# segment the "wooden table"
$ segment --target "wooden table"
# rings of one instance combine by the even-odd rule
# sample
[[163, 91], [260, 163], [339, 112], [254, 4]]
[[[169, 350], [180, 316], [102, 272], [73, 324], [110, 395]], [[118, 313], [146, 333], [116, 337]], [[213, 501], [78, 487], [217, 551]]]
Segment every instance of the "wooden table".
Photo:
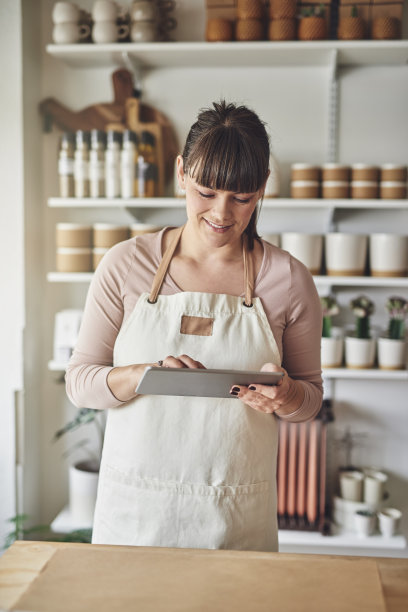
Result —
[[[0, 609], [10, 610], [23, 597], [22, 602], [39, 582], [56, 563], [57, 556], [62, 567], [66, 557], [70, 557], [68, 574], [62, 573], [61, 586], [56, 578], [46, 589], [43, 604], [29, 609], [49, 610], [49, 598], [61, 596], [59, 603], [53, 610], [86, 610], [90, 612], [97, 608], [75, 603], [77, 592], [92, 588], [90, 578], [99, 580], [99, 597], [104, 596], [104, 589], [114, 568], [121, 576], [129, 565], [129, 561], [140, 562], [136, 569], [150, 567], [157, 574], [143, 580], [136, 570], [134, 580], [125, 579], [130, 591], [126, 596], [122, 586], [115, 595], [115, 605], [107, 603], [106, 609], [149, 611], [176, 610], [244, 610], [248, 612], [266, 610], [311, 610], [328, 612], [321, 605], [315, 606], [313, 591], [309, 592], [307, 600], [302, 595], [301, 576], [313, 567], [322, 569], [314, 573], [314, 586], [309, 584], [309, 589], [328, 589], [331, 585], [324, 578], [322, 568], [334, 569], [333, 577], [344, 568], [349, 572], [362, 576], [361, 581], [364, 589], [364, 568], [377, 568], [372, 574], [379, 582], [379, 609], [386, 607], [387, 612], [408, 612], [408, 559], [346, 557], [318, 555], [179, 549], [95, 546], [86, 544], [17, 541], [0, 559]], [[284, 566], [287, 591], [292, 598], [297, 588], [300, 596], [296, 603], [283, 607], [286, 601], [272, 602], [270, 598], [259, 599], [268, 577], [273, 575]], [[169, 583], [168, 576], [178, 564], [179, 570], [176, 575], [180, 582], [178, 593], [173, 582]], [[211, 607], [204, 605], [200, 589], [211, 590]], [[255, 581], [249, 588], [240, 586], [256, 567]], [[232, 601], [240, 588], [245, 588], [243, 598], [248, 597], [253, 604], [249, 607], [239, 594], [238, 603]], [[344, 598], [345, 589], [334, 598], [331, 610], [344, 610], [335, 601]], [[219, 586], [214, 578], [220, 574], [220, 568], [228, 572]], [[167, 594], [161, 603], [153, 602], [157, 594], [165, 590]], [[68, 608], [64, 607], [64, 587], [71, 596]], [[75, 587], [76, 571], [80, 573], [84, 581]], [[104, 559], [105, 571], [98, 570], [97, 559]], [[205, 583], [206, 568], [213, 572], [210, 580]], [[359, 612], [368, 608], [347, 607], [347, 610]], [[172, 603], [172, 597], [180, 597], [180, 603], [174, 607]], [[137, 602], [129, 599], [136, 591], [139, 598]], [[195, 574], [200, 581], [198, 591], [197, 584], [191, 578]], [[143, 589], [146, 589], [145, 598], [140, 602]], [[227, 599], [224, 590], [229, 589]], [[382, 603], [381, 588], [384, 599]]]

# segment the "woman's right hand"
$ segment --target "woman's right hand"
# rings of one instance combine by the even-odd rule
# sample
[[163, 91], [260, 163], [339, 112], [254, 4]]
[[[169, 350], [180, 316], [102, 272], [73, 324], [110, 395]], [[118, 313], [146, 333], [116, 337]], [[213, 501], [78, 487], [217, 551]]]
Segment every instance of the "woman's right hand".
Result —
[[206, 369], [204, 365], [200, 362], [195, 360], [187, 355], [184, 354], [177, 357], [170, 355], [161, 361], [158, 362], [161, 367], [174, 368], [181, 368], [202, 369]]
[[205, 369], [204, 365], [187, 355], [181, 355], [177, 357], [170, 355], [160, 362], [139, 364], [112, 368], [109, 373], [107, 379], [107, 383], [109, 388], [116, 399], [122, 402], [127, 402], [136, 397], [137, 395], [135, 391], [147, 367], [159, 367], [157, 366], [172, 368], [196, 368]]

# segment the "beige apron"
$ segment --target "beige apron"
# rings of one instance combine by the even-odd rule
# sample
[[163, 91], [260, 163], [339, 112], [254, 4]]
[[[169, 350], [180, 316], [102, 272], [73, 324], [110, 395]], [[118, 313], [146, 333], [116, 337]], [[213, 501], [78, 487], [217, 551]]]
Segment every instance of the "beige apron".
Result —
[[[149, 396], [140, 396], [121, 407], [109, 410], [106, 429], [93, 531], [93, 543], [150, 546], [277, 551], [276, 466], [278, 424], [275, 415], [261, 413], [245, 405], [238, 399]], [[168, 296], [158, 295], [183, 229], [179, 228], [177, 234], [164, 255], [155, 277], [151, 294], [143, 293], [118, 335], [114, 350], [114, 366], [158, 361], [168, 355], [186, 354], [202, 362], [207, 367], [259, 370], [265, 362], [281, 363], [278, 348], [259, 298], [252, 298], [254, 280], [252, 256], [244, 245], [245, 299], [229, 295], [192, 292], [181, 292]]]

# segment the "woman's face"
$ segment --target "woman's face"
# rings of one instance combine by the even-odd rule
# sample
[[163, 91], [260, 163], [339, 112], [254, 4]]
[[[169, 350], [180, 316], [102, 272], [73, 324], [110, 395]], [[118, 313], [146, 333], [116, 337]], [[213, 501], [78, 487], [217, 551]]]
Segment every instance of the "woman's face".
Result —
[[199, 185], [192, 177], [183, 173], [181, 156], [178, 162], [178, 176], [181, 187], [186, 191], [187, 216], [189, 221], [204, 239], [208, 240], [214, 245], [221, 246], [239, 241], [250, 220], [258, 201], [262, 195], [263, 189], [250, 193], [238, 193], [230, 191], [218, 190]]

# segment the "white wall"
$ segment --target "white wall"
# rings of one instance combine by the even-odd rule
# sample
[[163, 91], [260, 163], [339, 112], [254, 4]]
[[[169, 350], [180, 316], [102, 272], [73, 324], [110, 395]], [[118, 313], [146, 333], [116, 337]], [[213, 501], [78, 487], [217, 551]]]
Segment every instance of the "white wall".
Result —
[[[251, 105], [269, 125], [274, 152], [281, 163], [284, 194], [288, 192], [289, 166], [294, 161], [325, 162], [327, 148], [329, 72], [326, 68], [244, 69], [175, 69], [157, 70], [144, 75], [143, 100], [166, 113], [173, 122], [181, 143], [199, 108], [222, 96]], [[54, 224], [59, 221], [131, 221], [127, 211], [78, 211], [47, 209], [46, 198], [57, 194], [56, 165], [59, 132], [55, 131], [42, 137], [42, 174], [37, 180], [44, 185], [42, 196], [37, 191], [35, 209], [42, 220], [42, 270], [35, 278], [41, 289], [41, 302], [32, 304], [38, 317], [31, 316], [30, 332], [37, 343], [40, 378], [38, 386], [34, 385], [34, 372], [28, 377], [37, 411], [41, 416], [41, 442], [38, 449], [38, 463], [41, 473], [39, 493], [41, 505], [37, 519], [51, 521], [66, 501], [66, 464], [61, 456], [66, 442], [54, 445], [50, 442], [55, 430], [75, 412], [65, 397], [64, 389], [47, 370], [46, 364], [52, 355], [52, 326], [55, 312], [65, 307], [81, 307], [87, 289], [80, 286], [47, 285], [44, 281], [45, 273], [55, 268]], [[408, 67], [347, 69], [341, 72], [340, 102], [339, 159], [344, 162], [367, 161], [375, 163], [390, 161], [408, 163], [407, 147]], [[349, 423], [355, 431], [368, 435], [355, 457], [356, 462], [379, 465], [391, 473], [392, 500], [408, 514], [408, 459], [405, 441], [408, 436], [407, 383], [361, 382], [337, 381], [334, 386], [336, 427], [340, 436]], [[78, 109], [92, 103], [112, 100], [111, 70], [73, 70], [45, 54], [45, 45], [51, 41], [51, 13], [53, 0], [41, 0], [42, 39], [41, 46], [41, 87], [37, 99], [52, 95], [72, 109]], [[326, 215], [318, 213], [298, 215], [277, 215], [265, 210], [262, 215], [261, 230], [266, 231], [292, 229], [323, 232], [328, 228]], [[179, 1], [179, 40], [202, 38], [205, 19], [202, 0]], [[368, 232], [385, 224], [408, 228], [407, 217], [406, 212], [400, 214], [338, 215], [340, 227], [362, 227]], [[369, 290], [379, 305], [376, 321], [380, 326], [386, 321], [382, 306], [387, 291]], [[342, 291], [339, 298], [345, 306], [354, 292]], [[160, 222], [180, 222], [179, 214], [160, 218]], [[81, 7], [91, 7], [91, 0], [81, 0]], [[42, 341], [35, 334], [35, 326], [40, 325]], [[140, 220], [147, 219], [147, 212], [140, 214]], [[159, 220], [155, 212], [148, 219]]]

